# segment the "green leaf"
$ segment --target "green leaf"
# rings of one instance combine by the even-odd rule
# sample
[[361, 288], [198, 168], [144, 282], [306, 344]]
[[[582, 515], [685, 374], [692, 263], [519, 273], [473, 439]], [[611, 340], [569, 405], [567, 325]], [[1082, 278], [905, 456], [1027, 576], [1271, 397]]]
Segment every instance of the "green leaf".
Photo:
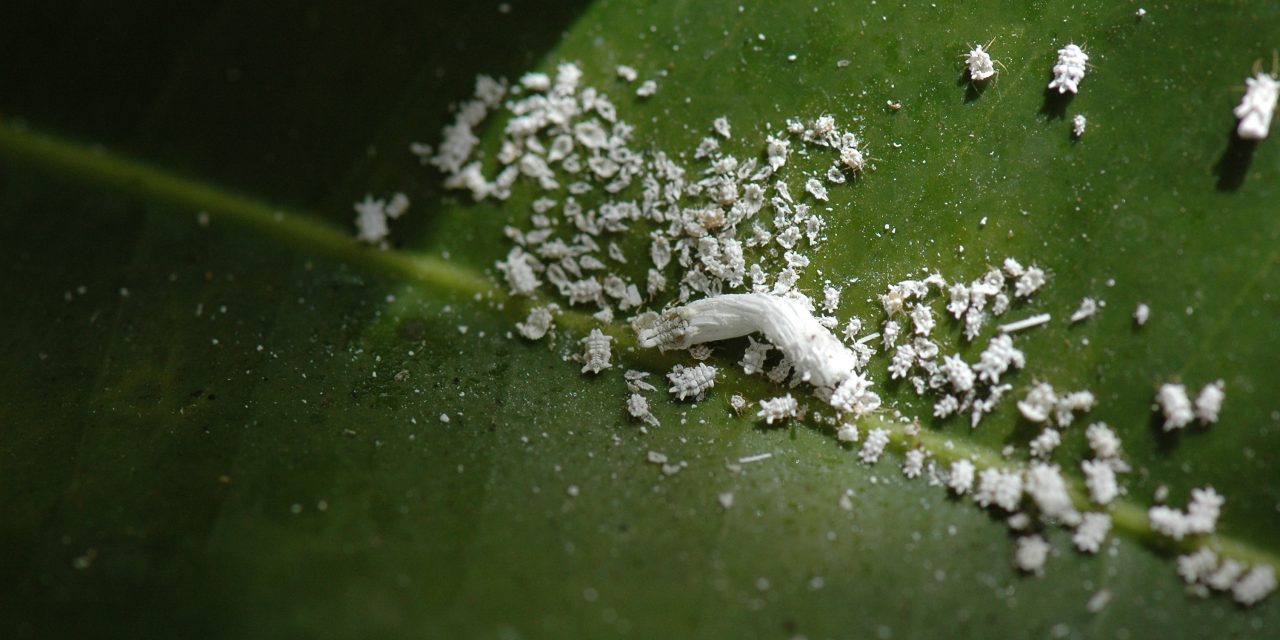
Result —
[[[0, 307], [0, 354], [0, 513], [0, 634], [9, 637], [155, 636], [174, 637], [523, 637], [678, 636], [1077, 637], [1270, 636], [1280, 621], [1274, 601], [1244, 610], [1224, 597], [1187, 597], [1167, 546], [1146, 531], [1145, 510], [1160, 485], [1181, 505], [1191, 488], [1211, 484], [1228, 499], [1212, 546], [1235, 557], [1280, 567], [1278, 353], [1280, 222], [1274, 215], [1280, 147], [1241, 144], [1232, 136], [1241, 80], [1277, 40], [1280, 8], [1243, 1], [1153, 8], [1139, 21], [1133, 4], [988, 2], [942, 5], [599, 1], [591, 5], [358, 6], [323, 2], [306, 8], [250, 2], [71, 8], [56, 22], [37, 9], [0, 8]], [[832, 194], [828, 244], [813, 258], [824, 279], [851, 280], [840, 314], [882, 319], [874, 294], [923, 268], [969, 280], [1008, 255], [1049, 268], [1050, 285], [1019, 312], [1050, 312], [1060, 321], [1018, 337], [1030, 363], [1011, 379], [1018, 395], [1035, 379], [1096, 392], [1100, 405], [1086, 416], [1117, 428], [1132, 466], [1113, 544], [1096, 557], [1077, 554], [1060, 530], [1043, 578], [1018, 574], [1006, 524], [899, 471], [899, 448], [871, 468], [813, 424], [769, 429], [727, 410], [728, 392], [772, 393], [763, 383], [730, 376], [698, 405], [654, 401], [662, 426], [643, 434], [626, 417], [620, 371], [588, 378], [563, 360], [593, 323], [571, 314], [554, 346], [506, 337], [525, 306], [492, 288], [492, 263], [507, 252], [502, 226], [525, 221], [530, 190], [501, 205], [456, 197], [405, 150], [410, 141], [431, 142], [478, 72], [510, 76], [576, 59], [591, 84], [609, 91], [644, 147], [692, 150], [717, 116], [729, 117], [737, 155], [758, 155], [768, 126], [827, 112], [862, 132], [876, 169]], [[924, 444], [943, 460], [969, 454], [990, 462], [1031, 435], [1008, 403], [973, 430], [959, 421], [926, 421]], [[1198, 386], [1222, 377], [1228, 396], [1219, 425], [1164, 436], [1150, 407], [1156, 386], [1173, 378]], [[387, 252], [351, 241], [352, 201], [403, 188], [415, 203]], [[1069, 41], [1086, 43], [1094, 67], [1070, 101], [1045, 96], [1055, 49]], [[961, 52], [989, 39], [1005, 70], [981, 92], [959, 81]], [[618, 63], [660, 80], [658, 94], [639, 102], [612, 75]], [[616, 359], [658, 373], [679, 359], [628, 347]], [[903, 386], [881, 385], [903, 414], [927, 416], [931, 408]], [[1083, 430], [1071, 430], [1055, 459], [1077, 478]], [[1098, 317], [1069, 327], [1063, 320], [1086, 295], [1107, 301]], [[652, 449], [688, 466], [670, 477], [644, 459]], [[1136, 329], [1129, 316], [1139, 301], [1152, 306], [1151, 322]], [[1073, 142], [1068, 117], [1087, 114], [1090, 130]], [[1084, 604], [1102, 588], [1114, 597], [1095, 615]], [[716, 362], [731, 370], [740, 345], [718, 349]], [[762, 452], [773, 456], [731, 472], [727, 463]], [[825, 166], [818, 158], [794, 160], [801, 171]], [[501, 128], [490, 124], [483, 141], [492, 150]], [[633, 346], [621, 324], [608, 330]]]

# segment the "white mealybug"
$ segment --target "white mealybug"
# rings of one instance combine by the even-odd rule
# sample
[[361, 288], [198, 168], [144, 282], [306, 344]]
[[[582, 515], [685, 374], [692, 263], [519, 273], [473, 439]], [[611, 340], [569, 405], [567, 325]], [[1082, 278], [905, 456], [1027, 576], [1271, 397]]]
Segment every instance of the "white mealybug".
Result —
[[1043, 574], [1043, 568], [1047, 559], [1050, 547], [1041, 535], [1037, 534], [1018, 538], [1016, 546], [1015, 563], [1020, 570], [1038, 575]]
[[700, 400], [710, 388], [714, 387], [716, 368], [700, 363], [691, 367], [686, 367], [677, 364], [667, 376], [672, 385], [669, 389], [670, 393], [677, 396], [680, 400], [684, 400], [688, 397], [694, 397]]
[[627, 403], [628, 413], [634, 418], [642, 421], [652, 426], [659, 426], [658, 420], [652, 413], [649, 405], [647, 399], [638, 393], [632, 393], [629, 397]]
[[797, 401], [789, 393], [787, 395], [766, 400], [761, 400], [760, 405], [761, 409], [756, 416], [764, 418], [767, 424], [771, 425], [776, 421], [780, 421], [789, 418], [794, 418], [798, 416], [799, 410]]
[[1073, 542], [1080, 551], [1087, 553], [1097, 553], [1111, 528], [1112, 520], [1110, 514], [1097, 512], [1084, 513], [1080, 523], [1076, 528], [1073, 537]]
[[517, 322], [516, 327], [520, 334], [529, 340], [539, 340], [549, 332], [553, 325], [553, 317], [551, 312], [554, 305], [550, 305], [546, 307], [535, 307], [531, 309], [525, 322]]
[[1274, 75], [1256, 71], [1255, 76], [1246, 79], [1246, 92], [1241, 101], [1235, 108], [1233, 114], [1240, 119], [1237, 130], [1238, 135], [1241, 139], [1252, 140], [1260, 140], [1267, 137], [1270, 125], [1280, 91], [1280, 83]]
[[582, 358], [584, 365], [581, 370], [584, 374], [589, 371], [594, 374], [612, 367], [610, 360], [611, 354], [610, 343], [613, 339], [596, 328], [591, 331], [589, 335], [581, 339], [580, 343], [586, 348]]
[[1054, 77], [1048, 85], [1049, 90], [1057, 89], [1061, 95], [1067, 92], [1078, 93], [1078, 83], [1084, 78], [1089, 57], [1077, 44], [1069, 44], [1057, 51], [1058, 57], [1057, 62], [1052, 69]]
[[[988, 51], [984, 50], [984, 45], [978, 44], [970, 51], [965, 56], [971, 80], [975, 82], [979, 82], [984, 81], [998, 74], [994, 67], [994, 62], [990, 56]], [[986, 46], [990, 46], [989, 42]]]
[[1224, 380], [1218, 380], [1203, 387], [1195, 401], [1195, 413], [1198, 420], [1204, 424], [1216, 423], [1225, 397]]
[[975, 467], [969, 460], [961, 459], [952, 463], [949, 474], [948, 485], [955, 493], [962, 495], [970, 491], [973, 487], [975, 476]]
[[925, 459], [925, 452], [921, 449], [912, 449], [906, 452], [902, 470], [905, 477], [914, 479], [920, 477], [923, 472]]
[[1081, 114], [1076, 114], [1072, 120], [1072, 133], [1073, 137], [1078, 138], [1082, 137], [1086, 131], [1087, 121], [1086, 117]]
[[1187, 394], [1185, 386], [1181, 384], [1166, 383], [1159, 388], [1156, 399], [1165, 418], [1162, 429], [1166, 432], [1181, 429], [1191, 422], [1194, 416], [1191, 402]]
[[873, 464], [878, 461], [885, 449], [889, 441], [889, 433], [887, 429], [879, 428], [871, 430], [868, 434], [859, 453], [860, 460], [866, 464]]

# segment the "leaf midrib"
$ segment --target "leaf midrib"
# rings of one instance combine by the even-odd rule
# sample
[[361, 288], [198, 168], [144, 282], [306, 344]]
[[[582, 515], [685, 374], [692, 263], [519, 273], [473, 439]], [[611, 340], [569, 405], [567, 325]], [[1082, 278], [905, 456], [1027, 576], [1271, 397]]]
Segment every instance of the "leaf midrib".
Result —
[[[530, 307], [546, 303], [541, 299], [515, 298], [494, 287], [487, 276], [433, 256], [360, 245], [345, 233], [302, 211], [278, 207], [192, 179], [172, 174], [148, 164], [7, 121], [0, 121], [0, 153], [9, 159], [137, 195], [159, 199], [224, 218], [285, 242], [301, 245], [369, 269], [412, 281], [460, 299], [482, 295], [510, 318], [523, 318]], [[919, 445], [943, 463], [968, 458], [986, 466], [1008, 467], [1010, 462], [994, 449], [944, 433], [925, 430], [913, 437], [907, 434], [902, 423], [877, 414], [862, 421], [889, 430], [891, 443], [899, 452]], [[604, 324], [585, 313], [565, 309], [557, 318], [557, 323], [580, 333], [597, 326], [614, 338], [622, 357], [646, 366], [669, 366], [674, 360], [655, 350], [638, 348], [632, 331], [617, 323]], [[1114, 529], [1158, 550], [1188, 551], [1197, 547], [1197, 540], [1171, 541], [1150, 529], [1145, 506], [1118, 498], [1106, 508], [1113, 518]], [[1221, 555], [1255, 564], [1266, 564], [1280, 572], [1280, 553], [1217, 533], [1203, 542]], [[763, 394], [766, 386], [759, 377], [745, 376], [731, 366], [724, 371], [738, 387], [758, 387]], [[1083, 483], [1071, 476], [1068, 488], [1078, 509], [1090, 505]]]

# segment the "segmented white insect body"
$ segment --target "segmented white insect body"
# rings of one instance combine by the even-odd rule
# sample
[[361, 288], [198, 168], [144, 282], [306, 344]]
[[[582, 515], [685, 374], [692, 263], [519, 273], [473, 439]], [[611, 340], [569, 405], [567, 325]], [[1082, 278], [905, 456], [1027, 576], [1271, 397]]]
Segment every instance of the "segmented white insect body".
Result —
[[1049, 90], [1057, 89], [1061, 95], [1067, 92], [1078, 93], [1078, 85], [1085, 75], [1087, 62], [1089, 57], [1078, 45], [1070, 44], [1058, 50], [1058, 61], [1053, 67], [1053, 73], [1054, 77], [1048, 85]]
[[740, 337], [757, 332], [761, 333], [787, 357], [800, 379], [821, 388], [833, 389], [853, 374], [856, 367], [856, 356], [825, 328], [801, 302], [777, 295], [751, 293], [747, 294], [728, 294], [702, 299], [667, 311], [655, 324], [640, 331], [638, 338], [640, 346], [683, 349], [696, 344]]
[[789, 393], [787, 395], [766, 400], [760, 400], [760, 406], [761, 408], [757, 416], [765, 419], [766, 423], [771, 425], [776, 421], [780, 421], [789, 418], [795, 418], [798, 414], [798, 403]]
[[584, 373], [589, 372], [596, 374], [612, 366], [610, 362], [611, 353], [610, 344], [613, 338], [605, 334], [598, 329], [593, 329], [588, 336], [579, 341], [586, 348], [582, 358], [584, 365], [581, 370]]
[[1270, 74], [1259, 72], [1253, 77], [1246, 79], [1246, 92], [1241, 101], [1232, 112], [1240, 120], [1237, 131], [1240, 138], [1250, 140], [1259, 140], [1267, 137], [1270, 125], [1280, 92], [1280, 82]]
[[680, 400], [684, 400], [688, 397], [702, 398], [707, 390], [711, 389], [715, 384], [716, 368], [700, 363], [691, 367], [687, 367], [677, 364], [667, 376], [672, 385], [669, 389], [670, 393], [677, 396]]
[[988, 52], [984, 50], [983, 45], [978, 44], [966, 55], [966, 63], [968, 67], [971, 79], [976, 82], [983, 81], [996, 75], [996, 71], [994, 67], [993, 61]]

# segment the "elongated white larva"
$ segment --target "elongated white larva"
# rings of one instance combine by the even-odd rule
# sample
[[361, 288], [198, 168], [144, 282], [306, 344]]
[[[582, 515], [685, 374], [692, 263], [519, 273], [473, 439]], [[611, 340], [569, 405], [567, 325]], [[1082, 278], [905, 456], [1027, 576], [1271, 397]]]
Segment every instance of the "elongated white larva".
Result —
[[837, 337], [821, 325], [814, 316], [802, 303], [789, 298], [768, 294], [728, 294], [702, 299], [667, 311], [655, 326], [642, 330], [638, 337], [641, 346], [668, 349], [684, 349], [696, 344], [742, 337], [756, 332], [763, 333], [789, 360], [802, 379], [818, 387], [832, 389], [854, 374], [857, 360], [853, 352], [844, 346]]
[[1237, 131], [1240, 139], [1259, 140], [1267, 137], [1270, 125], [1280, 92], [1280, 81], [1266, 73], [1258, 72], [1254, 77], [1246, 79], [1246, 92], [1239, 105], [1235, 107], [1234, 113], [1240, 120]]

